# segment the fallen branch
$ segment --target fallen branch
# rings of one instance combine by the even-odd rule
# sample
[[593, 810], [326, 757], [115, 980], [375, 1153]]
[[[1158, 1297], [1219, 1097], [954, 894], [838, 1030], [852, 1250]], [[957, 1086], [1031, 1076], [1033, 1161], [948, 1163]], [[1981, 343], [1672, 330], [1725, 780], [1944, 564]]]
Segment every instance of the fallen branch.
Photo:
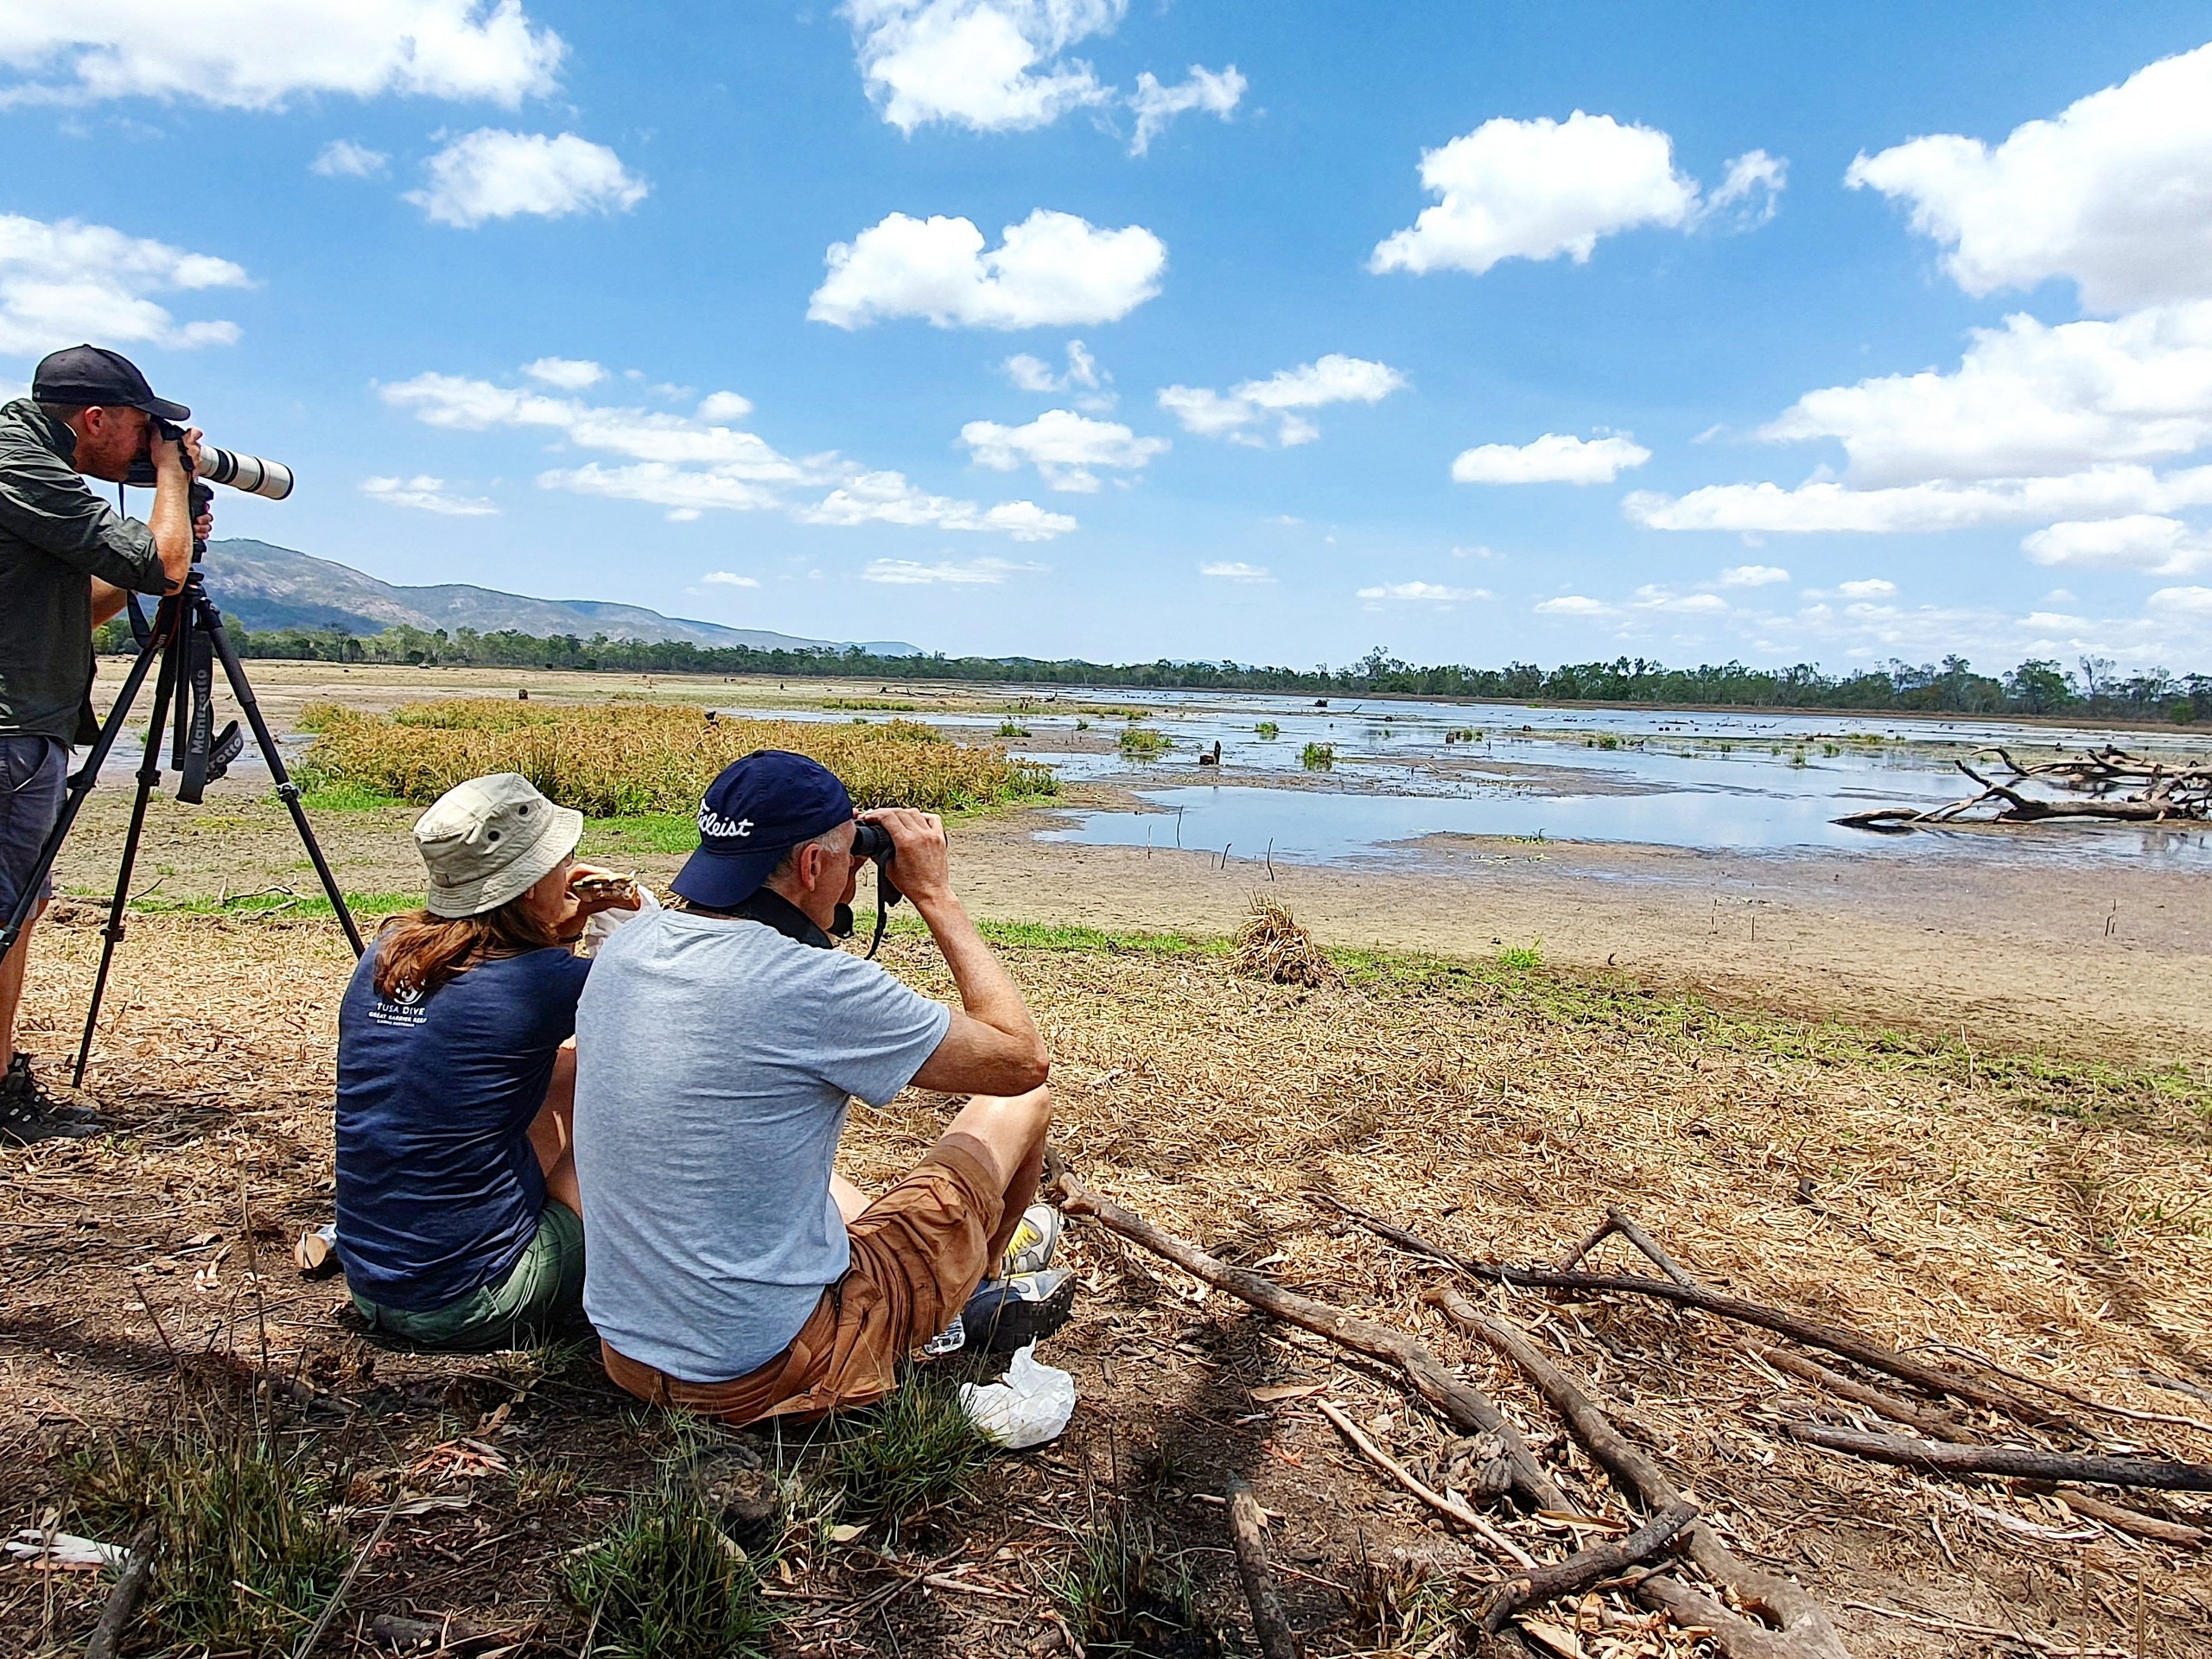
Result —
[[2118, 1530], [2145, 1540], [2189, 1548], [2201, 1548], [2212, 1540], [2212, 1534], [2199, 1527], [2142, 1513], [2082, 1491], [2055, 1489], [2044, 1482], [2024, 1483], [2030, 1490], [2050, 1492], [2069, 1511], [2104, 1523]]
[[2009, 1414], [2031, 1425], [2088, 1434], [2071, 1421], [2000, 1386], [1887, 1349], [1851, 1330], [1705, 1288], [1637, 1274], [1603, 1274], [1515, 1267], [1471, 1259], [1317, 1192], [1308, 1196], [1404, 1249], [1439, 1261], [1478, 1280], [1523, 1288], [1649, 1295], [1764, 1328], [1897, 1377], [1936, 1394], [1948, 1393], [1965, 1402]]
[[1560, 1560], [1502, 1581], [1491, 1591], [1480, 1619], [1482, 1629], [1494, 1635], [1519, 1610], [1580, 1592], [1681, 1547], [1684, 1532], [1697, 1517], [1697, 1505], [1686, 1498], [1668, 1506], [1641, 1528], [1618, 1541], [1593, 1546]]
[[1799, 1440], [1834, 1451], [1914, 1468], [1955, 1473], [1985, 1473], [2027, 1478], [2188, 1491], [2212, 1491], [2212, 1465], [2177, 1460], [2059, 1454], [2006, 1446], [1987, 1446], [1940, 1440], [1917, 1440], [1796, 1422], [1783, 1425], [1784, 1431]]
[[116, 1659], [123, 1636], [149, 1587], [156, 1547], [156, 1528], [149, 1522], [133, 1537], [117, 1580], [105, 1602], [86, 1650], [86, 1659]]
[[1840, 1397], [1870, 1408], [1883, 1416], [1926, 1432], [1939, 1433], [1955, 1432], [1956, 1427], [1949, 1414], [1906, 1400], [1859, 1382], [1787, 1349], [1748, 1345], [1746, 1351], [1775, 1369], [1815, 1384]]
[[1452, 1375], [1425, 1346], [1406, 1333], [1287, 1290], [1261, 1274], [1229, 1265], [1118, 1205], [1087, 1192], [1064, 1166], [1052, 1172], [1052, 1199], [1064, 1214], [1090, 1219], [1274, 1317], [1357, 1351], [1399, 1366], [1420, 1394], [1465, 1433], [1491, 1433], [1503, 1443], [1511, 1469], [1510, 1490], [1530, 1510], [1576, 1515], [1579, 1511], [1539, 1464], [1522, 1435], [1480, 1391]]
[[[1637, 1597], [1666, 1610], [1678, 1623], [1709, 1625], [1720, 1651], [1734, 1659], [1846, 1659], [1848, 1653], [1825, 1612], [1795, 1580], [1744, 1562], [1728, 1549], [1708, 1523], [1693, 1521], [1685, 1535], [1688, 1558], [1709, 1578], [1731, 1588], [1744, 1606], [1773, 1620], [1776, 1630], [1732, 1612], [1713, 1599], [1661, 1574], [1647, 1579], [1637, 1586]], [[1563, 1370], [1541, 1353], [1519, 1329], [1484, 1313], [1449, 1286], [1438, 1285], [1427, 1294], [1450, 1319], [1514, 1362], [1564, 1420], [1586, 1452], [1619, 1482], [1632, 1486], [1655, 1511], [1681, 1503], [1683, 1495], [1651, 1456], [1626, 1439]]]
[[1263, 1538], [1263, 1513], [1248, 1483], [1240, 1479], [1230, 1482], [1227, 1497], [1230, 1532], [1241, 1580], [1263, 1659], [1301, 1659], [1300, 1648], [1270, 1569]]
[[401, 1498], [396, 1496], [366, 1541], [357, 1552], [320, 1615], [295, 1650], [291, 1659], [308, 1659], [342, 1605], [363, 1565], [376, 1550], [401, 1505]]
[[1443, 1494], [1428, 1486], [1363, 1433], [1339, 1408], [1326, 1400], [1316, 1400], [1313, 1403], [1360, 1453], [1390, 1477], [1402, 1488], [1454, 1523], [1472, 1529], [1479, 1519], [1465, 1501]]
[[1683, 1287], [1695, 1287], [1696, 1281], [1619, 1205], [1610, 1205], [1607, 1211], [1609, 1223], [1613, 1229], [1627, 1238], [1672, 1281]]

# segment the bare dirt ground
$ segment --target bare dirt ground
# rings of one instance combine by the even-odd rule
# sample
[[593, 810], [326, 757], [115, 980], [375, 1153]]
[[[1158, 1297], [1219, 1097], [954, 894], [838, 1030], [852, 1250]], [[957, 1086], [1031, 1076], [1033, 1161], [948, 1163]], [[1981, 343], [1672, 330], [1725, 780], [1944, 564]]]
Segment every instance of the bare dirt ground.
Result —
[[[1450, 1273], [1393, 1250], [1313, 1202], [1328, 1194], [1486, 1260], [1548, 1261], [1621, 1204], [1701, 1280], [1993, 1379], [1999, 1365], [2074, 1421], [2058, 1428], [1916, 1395], [1956, 1440], [2212, 1461], [2212, 1109], [2200, 888], [2180, 880], [2067, 893], [1813, 878], [1797, 862], [1462, 845], [1416, 872], [1338, 872], [1042, 844], [1010, 816], [960, 826], [957, 866], [974, 909], [1016, 928], [1004, 949], [1053, 1046], [1061, 1147], [1089, 1187], [1294, 1288], [1414, 1333], [1504, 1408], [1579, 1506], [1617, 1523], [1633, 1514], [1526, 1382], [1423, 1300]], [[372, 1614], [466, 1618], [515, 1654], [579, 1655], [592, 1627], [559, 1588], [573, 1552], [615, 1527], [680, 1435], [616, 1392], [581, 1351], [443, 1359], [370, 1347], [346, 1321], [341, 1282], [302, 1279], [284, 1255], [301, 1227], [327, 1219], [334, 1003], [350, 961], [327, 920], [142, 912], [132, 918], [93, 1061], [117, 1132], [98, 1141], [0, 1152], [0, 1493], [10, 1531], [84, 1514], [73, 1456], [246, 1402], [351, 1470], [360, 1574], [316, 1653], [369, 1656]], [[995, 1459], [974, 1496], [892, 1528], [864, 1515], [852, 1535], [796, 1526], [767, 1580], [779, 1656], [1049, 1654], [1069, 1645], [1069, 1582], [1107, 1518], [1151, 1541], [1162, 1578], [1188, 1575], [1181, 1615], [1114, 1652], [1252, 1652], [1217, 1497], [1242, 1475], [1268, 1509], [1279, 1580], [1310, 1656], [1483, 1652], [1452, 1613], [1504, 1567], [1492, 1544], [1448, 1529], [1351, 1450], [1316, 1406], [1332, 1400], [1395, 1455], [1441, 1484], [1454, 1441], [1396, 1374], [1279, 1325], [1090, 1224], [1075, 1224], [1065, 1249], [1086, 1285], [1075, 1322], [1039, 1356], [1074, 1373], [1080, 1402], [1068, 1435], [1040, 1452]], [[2197, 1654], [2212, 1621], [2212, 1573], [2198, 1548], [2144, 1539], [2067, 1504], [2082, 1488], [1926, 1474], [1814, 1449], [1791, 1423], [1897, 1427], [1757, 1357], [1738, 1328], [1634, 1295], [1514, 1293], [1462, 1284], [1484, 1308], [1518, 1322], [1663, 1463], [1740, 1556], [1802, 1581], [1861, 1659]], [[196, 809], [157, 800], [139, 892], [149, 902], [313, 886], [280, 813], [242, 783]], [[1554, 1606], [1504, 1652], [1647, 1659], [1711, 1651], [1616, 1589]], [[1256, 887], [1281, 898], [1338, 951], [1346, 983], [1306, 991], [1242, 978], [1217, 946]], [[79, 1652], [105, 1587], [92, 1577], [0, 1567], [0, 1650]], [[84, 911], [41, 934], [24, 1042], [48, 1063], [72, 1044], [99, 948], [97, 918]], [[398, 892], [418, 880], [399, 809], [319, 820], [350, 892]], [[878, 1185], [908, 1166], [942, 1122], [942, 1103], [908, 1096], [848, 1133], [849, 1173]], [[106, 791], [62, 878], [88, 891], [112, 870], [121, 791]], [[940, 996], [950, 987], [926, 941], [899, 932], [886, 949], [893, 969]], [[2092, 1488], [2168, 1522], [2212, 1525], [2205, 1498]], [[1542, 1557], [1573, 1547], [1554, 1525], [1496, 1510], [1504, 1535]], [[1500, 966], [1497, 950], [1541, 937], [1542, 967]], [[369, 1552], [376, 1517], [395, 1499], [414, 1503]], [[1601, 1255], [1615, 1272], [1644, 1266], [1617, 1240]], [[1185, 944], [1070, 930], [1173, 931]]]

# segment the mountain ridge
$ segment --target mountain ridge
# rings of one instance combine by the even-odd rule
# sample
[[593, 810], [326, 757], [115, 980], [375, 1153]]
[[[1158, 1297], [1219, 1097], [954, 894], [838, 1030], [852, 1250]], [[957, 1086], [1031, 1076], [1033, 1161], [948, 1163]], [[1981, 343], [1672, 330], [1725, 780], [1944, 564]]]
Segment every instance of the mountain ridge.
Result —
[[[842, 649], [845, 643], [668, 616], [645, 607], [596, 600], [546, 600], [467, 584], [409, 586], [386, 582], [342, 563], [257, 540], [235, 538], [210, 543], [204, 565], [209, 591], [224, 612], [247, 630], [338, 628], [359, 634], [378, 633], [397, 625], [452, 632], [466, 626], [483, 633], [510, 629], [535, 635], [599, 634], [646, 641], [683, 641], [704, 647], [743, 645], [762, 650]], [[857, 642], [874, 655], [922, 655], [906, 641]]]

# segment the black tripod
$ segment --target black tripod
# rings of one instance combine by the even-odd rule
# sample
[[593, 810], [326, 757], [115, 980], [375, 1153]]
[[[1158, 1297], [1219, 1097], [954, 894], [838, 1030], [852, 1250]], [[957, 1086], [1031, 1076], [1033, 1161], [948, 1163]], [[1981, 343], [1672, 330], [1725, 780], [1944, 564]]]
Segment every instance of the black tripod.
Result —
[[[81, 1087], [116, 946], [125, 937], [123, 922], [150, 795], [161, 781], [160, 742], [165, 721], [172, 722], [171, 764], [180, 773], [175, 798], [198, 804], [208, 783], [218, 780], [245, 746], [235, 721], [219, 734], [213, 730], [213, 668], [218, 659], [337, 917], [357, 957], [364, 950], [361, 936], [304, 813], [298, 794], [227, 634], [220, 612], [207, 593], [200, 565], [207, 544], [195, 536], [191, 570], [181, 590], [161, 599], [150, 626], [130, 595], [130, 616], [141, 648], [82, 766], [70, 778], [64, 805], [0, 937], [0, 960], [13, 949], [36, 907], [39, 894], [149, 673], [159, 663], [155, 694], [130, 822], [105, 928], [102, 953], [72, 1077]], [[197, 482], [191, 486], [190, 515], [197, 520], [211, 493]]]

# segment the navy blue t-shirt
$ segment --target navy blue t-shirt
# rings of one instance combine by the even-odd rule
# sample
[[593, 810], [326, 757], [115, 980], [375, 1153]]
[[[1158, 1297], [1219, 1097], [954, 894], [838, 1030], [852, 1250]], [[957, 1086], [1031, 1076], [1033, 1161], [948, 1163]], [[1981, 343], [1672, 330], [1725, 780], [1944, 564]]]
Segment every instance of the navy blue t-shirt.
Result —
[[372, 982], [378, 946], [372, 944], [359, 964], [340, 1004], [336, 1117], [337, 1246], [350, 1289], [379, 1306], [411, 1313], [435, 1313], [507, 1274], [533, 1236], [545, 1198], [544, 1179], [527, 1130], [544, 1099], [559, 1046], [570, 1037], [590, 962], [556, 947], [482, 962], [427, 995], [379, 996]]

